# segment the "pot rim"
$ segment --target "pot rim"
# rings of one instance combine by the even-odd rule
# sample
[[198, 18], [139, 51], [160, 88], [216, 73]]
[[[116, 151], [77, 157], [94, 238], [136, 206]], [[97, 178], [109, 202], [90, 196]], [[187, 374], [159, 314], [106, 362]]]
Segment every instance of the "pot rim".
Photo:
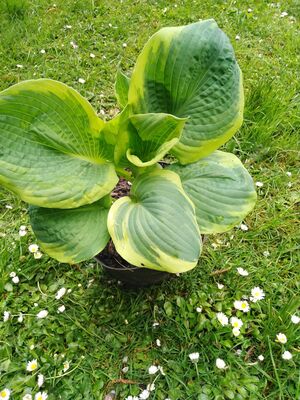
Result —
[[95, 261], [100, 264], [106, 268], [111, 270], [120, 271], [126, 271], [133, 272], [137, 270], [146, 269], [148, 269], [147, 268], [132, 266], [132, 268], [129, 268], [123, 265], [117, 260], [114, 257], [114, 261], [119, 264], [121, 268], [109, 266], [98, 257], [101, 253], [101, 252], [94, 257]]

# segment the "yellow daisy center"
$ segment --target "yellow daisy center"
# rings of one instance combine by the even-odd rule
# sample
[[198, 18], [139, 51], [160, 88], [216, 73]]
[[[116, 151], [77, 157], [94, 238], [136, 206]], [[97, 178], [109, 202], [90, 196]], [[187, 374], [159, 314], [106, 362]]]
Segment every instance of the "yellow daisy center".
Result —
[[1, 391], [0, 394], [1, 398], [5, 398], [7, 395], [5, 391]]
[[38, 395], [37, 400], [43, 400], [42, 395]]
[[233, 323], [234, 328], [235, 327], [239, 327], [237, 326], [239, 325], [237, 321]]
[[32, 371], [33, 370], [37, 368], [37, 364], [36, 363], [32, 363], [31, 366]]
[[246, 308], [246, 304], [244, 303], [242, 303], [241, 307], [244, 308]]

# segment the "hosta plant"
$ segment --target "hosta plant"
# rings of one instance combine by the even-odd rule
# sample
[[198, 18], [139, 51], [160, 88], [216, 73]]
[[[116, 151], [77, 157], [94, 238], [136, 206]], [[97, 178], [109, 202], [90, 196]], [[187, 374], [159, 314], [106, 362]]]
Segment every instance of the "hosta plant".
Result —
[[[235, 155], [217, 150], [241, 127], [244, 101], [243, 96], [242, 75], [229, 40], [212, 19], [185, 26], [163, 28], [149, 39], [138, 58], [130, 79], [119, 72], [115, 86], [117, 99], [122, 112], [110, 121], [106, 122], [99, 118], [89, 103], [75, 90], [59, 82], [47, 79], [23, 81], [5, 90], [0, 94], [0, 183], [30, 205], [29, 212], [32, 227], [42, 249], [60, 262], [76, 263], [90, 258], [103, 250], [111, 238], [118, 253], [132, 265], [174, 273], [186, 271], [196, 266], [201, 252], [201, 234], [212, 234], [227, 231], [240, 222], [254, 206], [256, 194], [251, 177]], [[118, 182], [120, 176], [132, 184], [129, 195], [113, 201], [110, 194]], [[159, 162], [168, 155], [172, 162], [164, 169]]]

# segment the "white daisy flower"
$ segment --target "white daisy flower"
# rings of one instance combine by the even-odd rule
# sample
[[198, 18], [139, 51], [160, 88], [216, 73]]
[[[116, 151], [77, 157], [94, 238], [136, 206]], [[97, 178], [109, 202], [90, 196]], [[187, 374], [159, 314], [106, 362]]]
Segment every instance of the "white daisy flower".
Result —
[[251, 295], [250, 300], [255, 303], [256, 302], [264, 299], [265, 295], [264, 291], [258, 287], [254, 287], [251, 291]]
[[292, 175], [293, 174], [289, 171], [287, 171], [286, 174], [288, 177], [291, 177]]
[[282, 358], [285, 360], [291, 360], [293, 356], [292, 355], [289, 351], [285, 351], [282, 355]]
[[58, 307], [58, 313], [63, 313], [65, 310], [65, 306], [64, 305], [60, 305], [62, 306]]
[[235, 326], [232, 330], [233, 335], [236, 337], [240, 335], [240, 329], [236, 327]]
[[288, 343], [287, 342], [287, 338], [285, 334], [281, 333], [280, 333], [276, 335], [276, 339], [277, 337], [276, 341], [282, 344]]
[[27, 394], [23, 396], [22, 399], [23, 400], [32, 400], [32, 395], [31, 394]]
[[90, 53], [90, 58], [95, 58], [96, 57], [94, 53]]
[[29, 348], [31, 350], [33, 350], [35, 347], [34, 343], [33, 345], [32, 343]]
[[158, 366], [158, 369], [163, 376], [165, 376], [165, 374], [162, 366]]
[[35, 253], [39, 250], [39, 246], [36, 244], [30, 244], [28, 248], [29, 252], [34, 253]]
[[38, 251], [34, 253], [34, 257], [35, 259], [39, 259], [43, 257], [42, 256], [43, 254], [39, 251]]
[[216, 361], [216, 367], [220, 369], [224, 369], [226, 368], [226, 364], [224, 360], [219, 358], [217, 358]]
[[234, 307], [238, 310], [245, 312], [249, 312], [250, 309], [249, 304], [246, 300], [240, 301], [236, 301], [238, 300], [234, 301]]
[[16, 272], [12, 271], [12, 272], [8, 275], [12, 278], [16, 276]]
[[259, 355], [258, 358], [258, 360], [262, 362], [263, 360], [264, 362], [264, 356], [263, 355]]
[[249, 229], [247, 225], [243, 223], [241, 224], [240, 225], [240, 229], [243, 231], [248, 231]]
[[34, 359], [30, 361], [27, 364], [26, 369], [28, 372], [32, 372], [36, 370], [38, 368], [38, 364], [36, 359]]
[[233, 328], [237, 328], [240, 329], [243, 324], [242, 320], [236, 317], [231, 317], [230, 320], [230, 322]]
[[46, 400], [48, 398], [48, 394], [45, 392], [39, 392], [35, 395], [34, 400]]
[[45, 54], [46, 53], [45, 49], [41, 49], [40, 52], [41, 54]]
[[247, 276], [249, 275], [248, 271], [240, 267], [239, 268], [238, 266], [237, 271], [241, 276]]
[[150, 394], [150, 392], [148, 390], [144, 390], [140, 393], [139, 398], [141, 400], [147, 400], [149, 398]]
[[128, 372], [129, 368], [130, 367], [126, 366], [122, 368], [122, 371], [124, 374]]
[[124, 48], [128, 47], [127, 46], [127, 43], [123, 43], [122, 46]]
[[150, 392], [155, 390], [155, 384], [153, 383], [149, 384], [148, 384], [146, 389]]
[[23, 315], [24, 314], [20, 313], [18, 319], [17, 319], [19, 323], [23, 322], [23, 318], [24, 320], [23, 316]]
[[202, 307], [197, 307], [196, 310], [199, 314], [200, 313], [202, 312]]
[[23, 65], [21, 64], [17, 64], [16, 67], [22, 69], [23, 67]]
[[268, 251], [264, 251], [263, 254], [265, 257], [269, 257], [270, 256], [270, 252], [267, 250]]
[[44, 383], [44, 375], [40, 374], [38, 374], [38, 378], [37, 383], [38, 387], [41, 387]]
[[223, 326], [228, 325], [228, 318], [224, 313], [220, 312], [216, 314], [216, 316], [218, 320], [221, 324]]
[[257, 181], [256, 184], [257, 187], [259, 188], [263, 187], [264, 183], [263, 185], [263, 182]]
[[219, 290], [223, 289], [224, 287], [224, 285], [219, 283], [217, 283], [217, 286]]
[[19, 231], [19, 235], [20, 237], [24, 237], [27, 233], [27, 231], [25, 228], [24, 230], [20, 229]]
[[4, 311], [3, 316], [3, 322], [7, 322], [10, 317], [10, 312], [8, 311]]
[[78, 81], [79, 83], [84, 84], [86, 82], [85, 79], [81, 78], [79, 78]]
[[289, 15], [288, 14], [286, 11], [283, 11], [280, 15], [281, 18], [283, 18]]
[[161, 343], [160, 339], [156, 339], [156, 345], [159, 347], [161, 347]]
[[154, 327], [160, 326], [159, 325], [159, 323], [157, 322], [155, 322], [151, 325]]
[[68, 371], [70, 367], [70, 363], [67, 361], [66, 360], [63, 364], [63, 370], [64, 372]]
[[19, 277], [18, 276], [14, 276], [12, 279], [12, 282], [16, 284], [20, 283], [19, 282]]
[[1, 391], [0, 392], [0, 399], [3, 400], [8, 400], [10, 397], [10, 393], [11, 393], [9, 389], [6, 388]]
[[72, 29], [72, 25], [65, 25], [65, 27], [64, 25], [65, 29]]
[[73, 41], [71, 41], [70, 44], [73, 48], [73, 49], [77, 49], [78, 47], [78, 45]]
[[66, 292], [67, 291], [65, 287], [62, 287], [62, 288], [58, 290], [55, 296], [56, 299], [58, 300], [64, 296]]
[[148, 368], [148, 373], [151, 375], [156, 374], [158, 371], [159, 370], [157, 366], [153, 365]]
[[291, 318], [291, 322], [295, 324], [298, 324], [300, 321], [300, 317], [299, 317], [296, 315], [292, 315]]
[[42, 310], [35, 316], [39, 319], [42, 319], [46, 317], [47, 317], [48, 313], [48, 311], [46, 310]]
[[198, 352], [194, 352], [194, 353], [189, 354], [189, 357], [192, 362], [198, 362], [199, 358], [199, 354]]

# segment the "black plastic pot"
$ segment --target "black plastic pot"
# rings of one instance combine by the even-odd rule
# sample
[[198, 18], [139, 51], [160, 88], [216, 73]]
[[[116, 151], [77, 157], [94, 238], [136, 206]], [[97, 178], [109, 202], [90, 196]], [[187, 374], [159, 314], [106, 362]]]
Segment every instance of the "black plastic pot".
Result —
[[117, 266], [108, 265], [107, 258], [108, 260], [108, 254], [101, 251], [94, 259], [104, 268], [105, 272], [115, 279], [122, 282], [129, 287], [136, 288], [145, 287], [161, 283], [163, 281], [172, 278], [177, 275], [164, 272], [158, 271], [146, 268], [136, 267], [129, 264], [125, 261], [121, 263], [119, 260], [115, 259], [113, 255], [110, 255], [111, 259], [109, 264], [114, 264]]

